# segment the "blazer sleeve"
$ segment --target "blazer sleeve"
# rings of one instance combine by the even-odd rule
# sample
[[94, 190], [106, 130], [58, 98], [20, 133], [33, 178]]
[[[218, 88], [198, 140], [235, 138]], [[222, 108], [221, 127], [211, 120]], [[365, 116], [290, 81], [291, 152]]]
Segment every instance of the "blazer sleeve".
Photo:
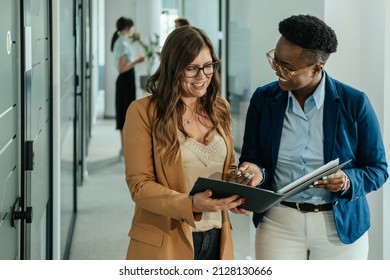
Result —
[[[353, 168], [347, 169], [345, 171], [351, 181], [351, 186], [346, 195], [353, 199], [369, 193], [380, 188], [384, 184], [388, 177], [386, 157], [385, 150], [381, 134], [380, 125], [374, 110], [368, 98], [364, 93], [360, 93], [358, 98], [350, 112], [353, 117], [353, 122], [348, 122], [344, 117], [344, 123], [340, 126], [337, 137], [340, 137], [339, 145], [344, 147], [339, 149], [342, 157], [353, 159]], [[342, 135], [346, 135], [344, 139]]]

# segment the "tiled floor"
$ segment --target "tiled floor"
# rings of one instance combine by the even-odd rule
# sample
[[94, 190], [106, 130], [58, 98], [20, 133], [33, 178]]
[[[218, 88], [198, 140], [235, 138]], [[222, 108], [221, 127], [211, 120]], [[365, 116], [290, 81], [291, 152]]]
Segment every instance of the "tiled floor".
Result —
[[[124, 178], [124, 165], [119, 156], [120, 145], [119, 138], [119, 132], [115, 130], [115, 120], [98, 119], [92, 130], [92, 136], [88, 151], [87, 166], [87, 174], [83, 184], [78, 191], [78, 214], [70, 254], [70, 259], [75, 260], [124, 260], [129, 240], [127, 234], [131, 221], [134, 205], [130, 197]], [[236, 259], [254, 259], [254, 228], [250, 217], [230, 213], [231, 220], [233, 225], [233, 234]]]

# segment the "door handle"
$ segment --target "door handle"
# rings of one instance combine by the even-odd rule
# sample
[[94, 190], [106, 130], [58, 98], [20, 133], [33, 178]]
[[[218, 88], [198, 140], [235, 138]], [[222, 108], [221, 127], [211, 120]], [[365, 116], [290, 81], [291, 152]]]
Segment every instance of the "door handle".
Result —
[[22, 211], [22, 209], [19, 204], [20, 200], [20, 197], [18, 197], [15, 201], [12, 208], [11, 222], [11, 226], [14, 227], [15, 227], [15, 221], [20, 220], [25, 220], [27, 224], [28, 223], [32, 223], [33, 214], [33, 210], [32, 207], [26, 207], [26, 211]]

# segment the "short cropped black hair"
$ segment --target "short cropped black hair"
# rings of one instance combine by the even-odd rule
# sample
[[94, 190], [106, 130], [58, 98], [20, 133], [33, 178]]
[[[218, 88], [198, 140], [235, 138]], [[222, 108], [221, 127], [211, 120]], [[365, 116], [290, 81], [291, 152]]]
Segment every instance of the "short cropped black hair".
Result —
[[279, 22], [279, 31], [282, 36], [292, 43], [297, 45], [306, 50], [316, 52], [321, 55], [324, 64], [331, 53], [336, 52], [338, 43], [336, 35], [333, 29], [331, 28], [318, 18], [310, 15], [294, 15]]

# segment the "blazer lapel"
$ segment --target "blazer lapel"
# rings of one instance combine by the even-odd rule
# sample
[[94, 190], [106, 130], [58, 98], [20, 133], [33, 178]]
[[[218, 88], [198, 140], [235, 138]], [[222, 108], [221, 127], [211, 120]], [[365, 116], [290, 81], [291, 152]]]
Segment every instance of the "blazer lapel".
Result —
[[275, 101], [271, 104], [271, 108], [272, 138], [272, 167], [275, 171], [277, 161], [277, 157], [279, 149], [284, 120], [285, 116], [285, 112], [287, 104], [288, 98], [288, 93], [283, 91], [279, 91], [275, 97]]
[[335, 144], [336, 138], [337, 125], [339, 116], [339, 106], [340, 106], [338, 94], [332, 79], [327, 75], [326, 76], [325, 94], [324, 107], [323, 124], [324, 142], [324, 159], [325, 163], [330, 161], [334, 159]]

